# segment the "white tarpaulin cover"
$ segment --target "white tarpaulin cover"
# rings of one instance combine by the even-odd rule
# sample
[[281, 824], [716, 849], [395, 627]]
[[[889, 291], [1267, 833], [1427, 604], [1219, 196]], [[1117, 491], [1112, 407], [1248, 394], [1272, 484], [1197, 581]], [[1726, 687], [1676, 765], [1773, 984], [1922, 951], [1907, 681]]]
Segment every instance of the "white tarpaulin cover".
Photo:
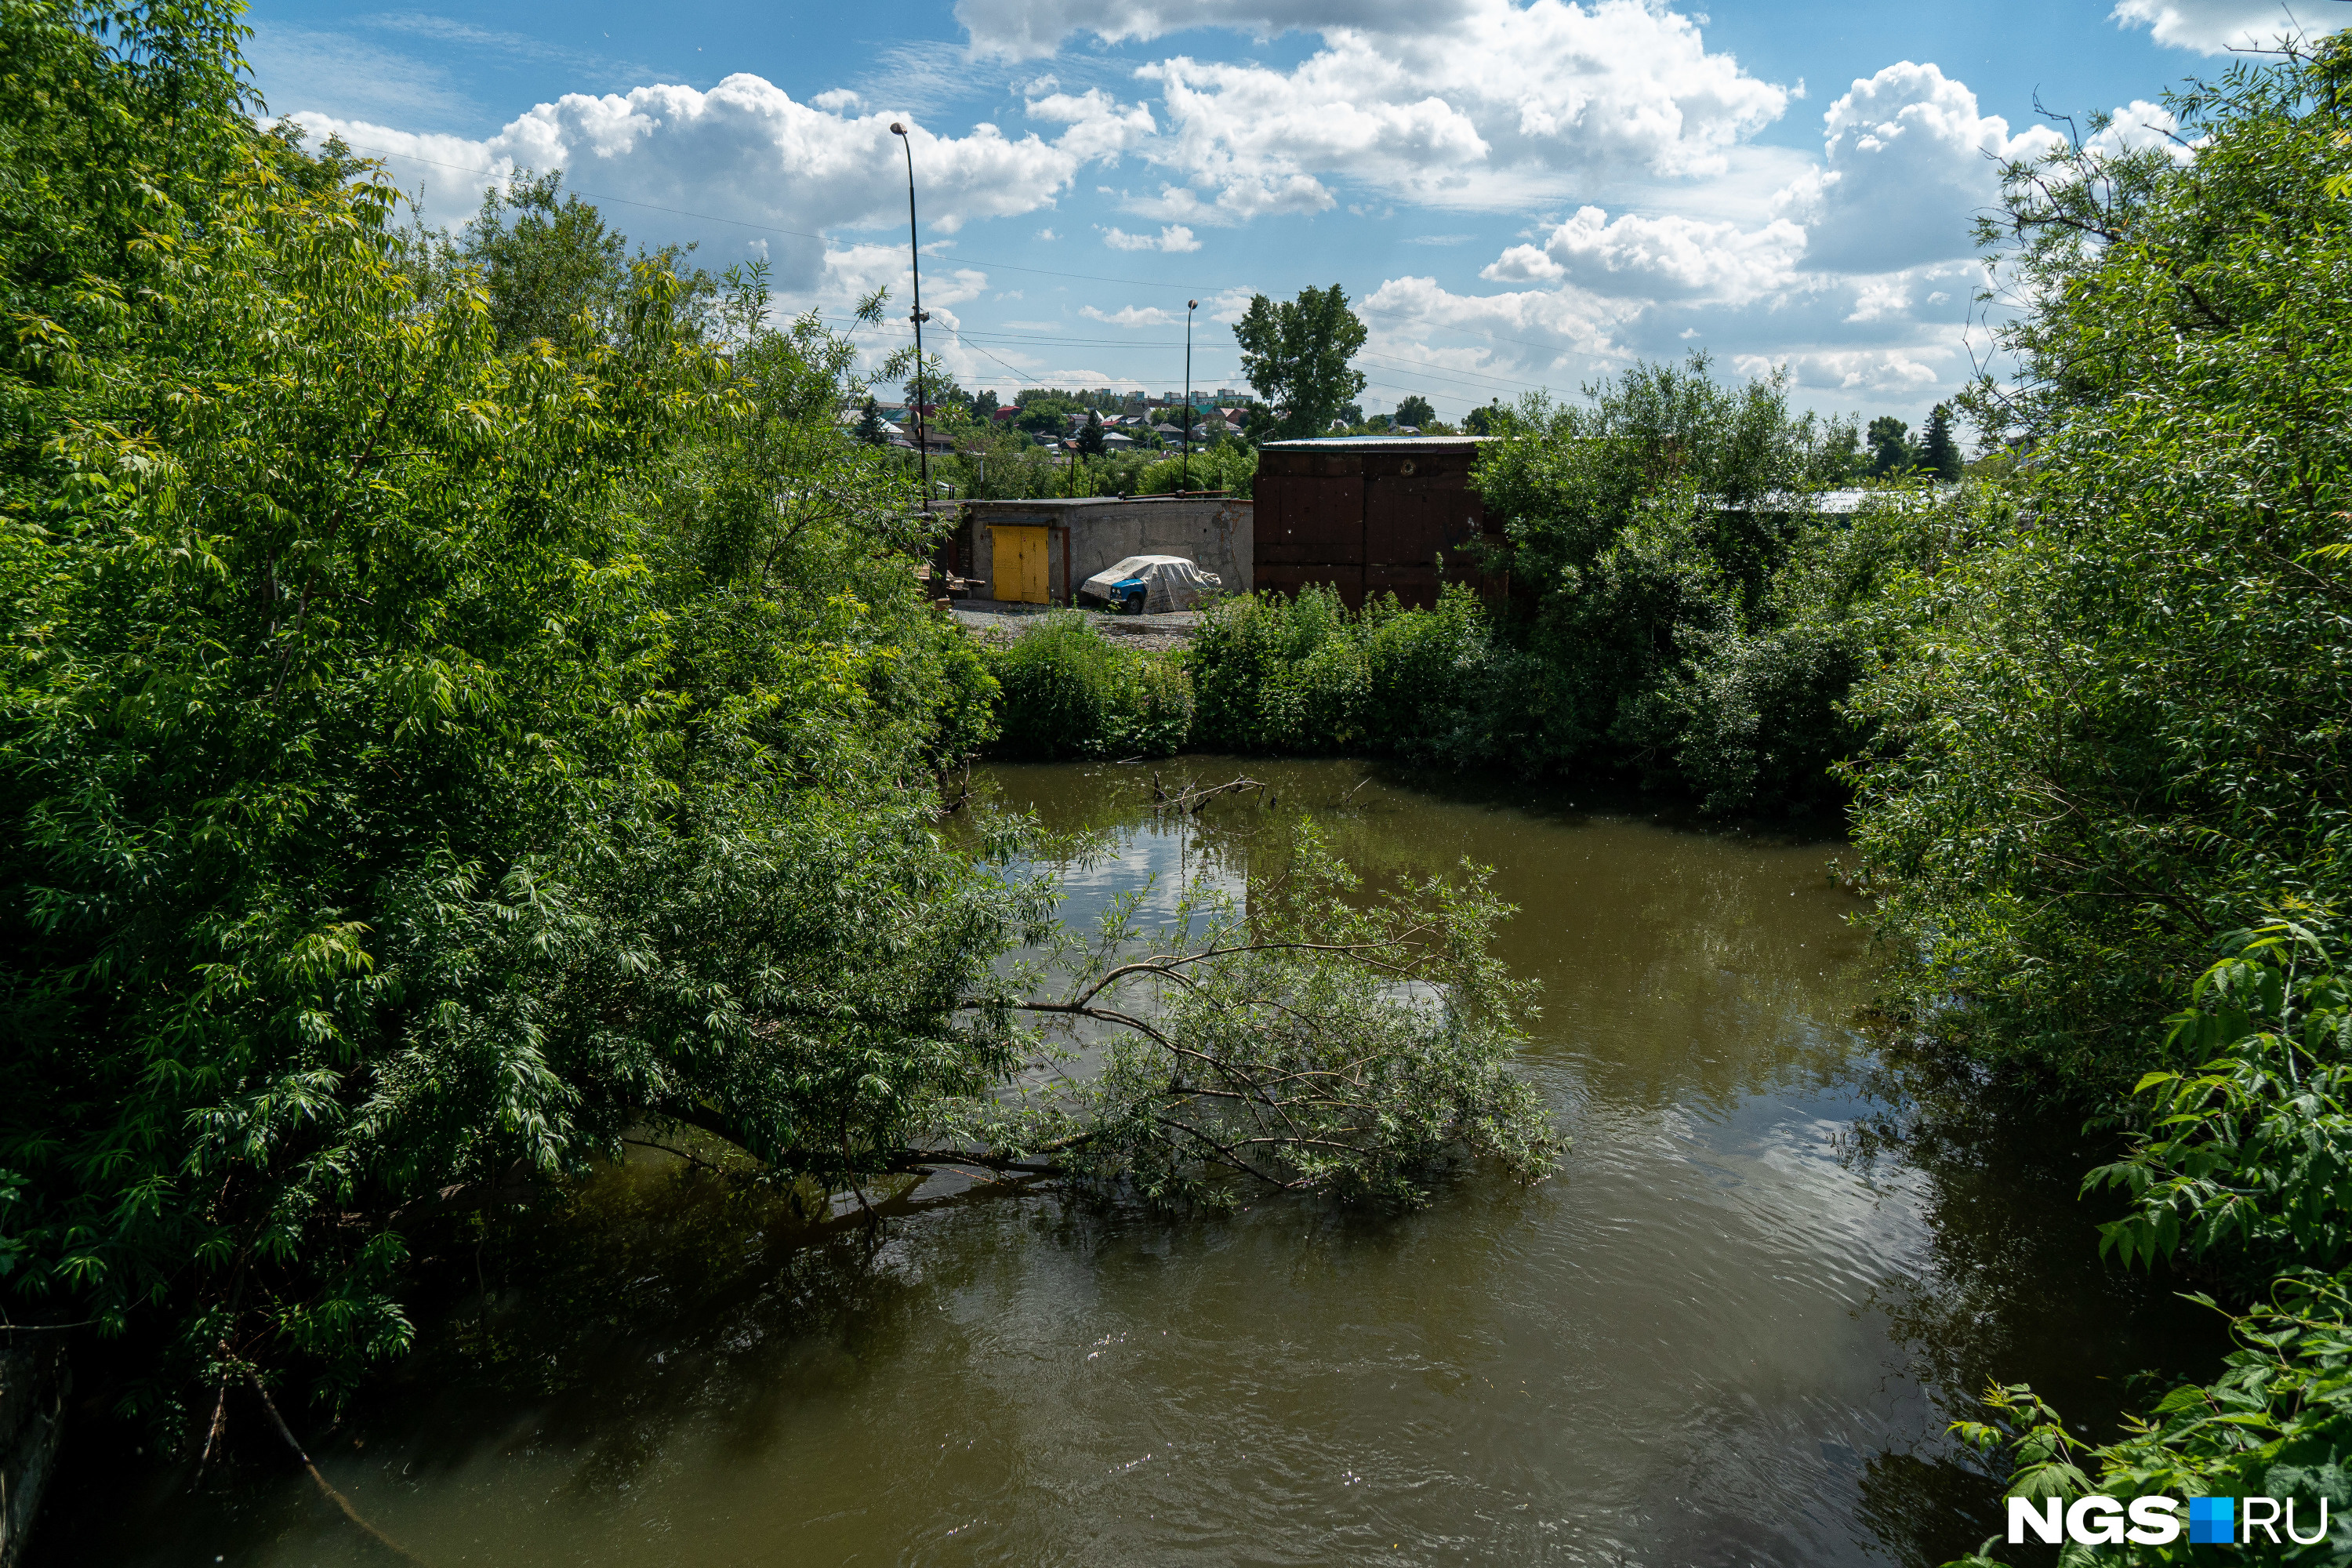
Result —
[[1145, 584], [1144, 614], [1158, 614], [1192, 608], [1222, 592], [1221, 577], [1202, 571], [1192, 561], [1178, 556], [1150, 554], [1128, 557], [1085, 581], [1079, 591], [1081, 598], [1115, 601], [1114, 586], [1122, 581], [1139, 578]]

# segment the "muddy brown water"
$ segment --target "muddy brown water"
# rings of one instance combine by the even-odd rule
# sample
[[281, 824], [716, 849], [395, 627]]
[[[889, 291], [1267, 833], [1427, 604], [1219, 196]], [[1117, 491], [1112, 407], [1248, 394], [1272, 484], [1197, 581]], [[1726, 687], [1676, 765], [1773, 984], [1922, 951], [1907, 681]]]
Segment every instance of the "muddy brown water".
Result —
[[[1575, 1142], [1557, 1176], [1531, 1189], [1471, 1172], [1413, 1214], [1373, 1215], [1278, 1198], [1228, 1216], [1173, 1218], [1064, 1205], [1050, 1194], [981, 1196], [808, 1240], [719, 1202], [685, 1203], [646, 1165], [621, 1177], [594, 1289], [501, 1289], [494, 1244], [488, 1299], [452, 1301], [411, 1372], [312, 1445], [327, 1475], [386, 1533], [428, 1564], [1278, 1563], [1472, 1562], [1663, 1565], [1938, 1563], [1995, 1530], [1994, 1490], [1944, 1431], [1990, 1376], [2032, 1380], [2088, 1426], [2113, 1421], [2137, 1368], [2210, 1358], [2212, 1325], [2155, 1283], [2102, 1268], [2074, 1186], [2089, 1155], [2066, 1122], [1979, 1112], [1923, 1120], [1889, 1083], [1853, 1019], [1867, 982], [1853, 900], [1823, 874], [1837, 845], [1670, 826], [1633, 806], [1409, 778], [1361, 763], [1185, 761], [1159, 771], [1215, 783], [1244, 770], [1270, 786], [1171, 825], [1144, 812], [1150, 767], [997, 767], [989, 786], [1053, 825], [1109, 829], [1115, 852], [1070, 878], [1070, 919], [1155, 875], [1164, 894], [1190, 873], [1239, 880], [1308, 812], [1350, 859], [1380, 875], [1482, 861], [1518, 910], [1501, 949], [1545, 994], [1526, 1068]], [[45, 1526], [46, 1563], [298, 1564], [388, 1562], [264, 1446], [248, 1445], [230, 1482], [191, 1492], [183, 1472], [82, 1464]]]

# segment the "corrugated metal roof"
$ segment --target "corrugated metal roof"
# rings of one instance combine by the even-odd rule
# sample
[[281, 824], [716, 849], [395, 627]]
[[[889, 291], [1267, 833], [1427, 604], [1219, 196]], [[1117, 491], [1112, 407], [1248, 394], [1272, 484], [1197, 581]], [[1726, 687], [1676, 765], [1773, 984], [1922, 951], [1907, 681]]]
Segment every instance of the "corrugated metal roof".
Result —
[[1322, 449], [1344, 449], [1382, 451], [1405, 451], [1463, 447], [1498, 438], [1494, 437], [1467, 436], [1401, 437], [1367, 436], [1304, 438], [1265, 443], [1259, 450]]
[[959, 503], [970, 510], [1014, 509], [1024, 510], [1066, 510], [1109, 506], [1158, 505], [1180, 503], [1250, 504], [1249, 498], [1233, 497], [1223, 491], [1193, 491], [1178, 494], [1163, 493], [1125, 496], [1034, 498], [965, 499]]

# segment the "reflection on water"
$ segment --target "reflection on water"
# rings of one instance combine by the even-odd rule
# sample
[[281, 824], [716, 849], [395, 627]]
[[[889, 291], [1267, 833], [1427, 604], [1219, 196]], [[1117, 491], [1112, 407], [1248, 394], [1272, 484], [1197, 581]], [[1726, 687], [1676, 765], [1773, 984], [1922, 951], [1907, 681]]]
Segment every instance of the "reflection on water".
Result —
[[[386, 1531], [430, 1563], [1937, 1563], [1995, 1529], [1992, 1490], [1943, 1434], [1988, 1376], [2032, 1377], [2078, 1419], [2111, 1419], [2136, 1368], [2210, 1354], [2212, 1331], [2157, 1285], [2103, 1271], [2073, 1189], [2089, 1157], [2063, 1124], [1909, 1112], [1848, 1022], [1864, 984], [1850, 899], [1822, 875], [1832, 847], [1681, 831], [1641, 816], [1410, 782], [1350, 763], [1249, 763], [1269, 791], [1217, 801], [1197, 818], [1150, 820], [1143, 770], [1072, 766], [998, 769], [1000, 799], [1058, 826], [1112, 829], [1110, 852], [1071, 878], [1073, 921], [1157, 873], [1166, 899], [1192, 874], [1239, 889], [1306, 811], [1348, 859], [1376, 877], [1481, 861], [1519, 910], [1501, 947], [1544, 991], [1527, 1066], [1575, 1141], [1560, 1175], [1535, 1190], [1467, 1175], [1421, 1213], [1381, 1217], [1277, 1199], [1225, 1217], [1178, 1220], [1069, 1208], [1043, 1194], [968, 1199], [815, 1239], [789, 1214], [639, 1166], [528, 1236], [494, 1229], [489, 1296], [452, 1303], [407, 1382], [317, 1447], [326, 1471]], [[212, 1561], [274, 1564], [364, 1562], [372, 1549], [257, 1448], [234, 1486], [194, 1499], [152, 1474], [136, 1508], [87, 1509], [125, 1482], [86, 1463], [45, 1543], [51, 1563]], [[1221, 782], [1234, 765], [1193, 762], [1193, 777]]]

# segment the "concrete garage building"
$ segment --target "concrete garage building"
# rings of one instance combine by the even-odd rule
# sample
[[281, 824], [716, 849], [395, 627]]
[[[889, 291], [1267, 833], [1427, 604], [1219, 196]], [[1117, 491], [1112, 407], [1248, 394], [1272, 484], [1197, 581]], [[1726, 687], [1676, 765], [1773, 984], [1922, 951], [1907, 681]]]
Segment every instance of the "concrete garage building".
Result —
[[1477, 572], [1466, 547], [1489, 537], [1482, 500], [1468, 480], [1480, 437], [1337, 437], [1274, 442], [1262, 447], [1254, 484], [1256, 515], [1254, 586], [1293, 594], [1307, 584], [1334, 584], [1348, 605], [1360, 608], [1368, 596], [1391, 591], [1406, 606], [1432, 606], [1444, 582], [1466, 582], [1491, 600], [1508, 594], [1507, 574]]
[[1133, 497], [965, 501], [956, 535], [956, 552], [962, 573], [987, 584], [979, 596], [1009, 603], [1068, 604], [1076, 588], [1090, 576], [1129, 556], [1153, 553], [1182, 556], [1220, 578], [1225, 593], [1247, 593], [1254, 583], [1253, 502], [1230, 497]]

